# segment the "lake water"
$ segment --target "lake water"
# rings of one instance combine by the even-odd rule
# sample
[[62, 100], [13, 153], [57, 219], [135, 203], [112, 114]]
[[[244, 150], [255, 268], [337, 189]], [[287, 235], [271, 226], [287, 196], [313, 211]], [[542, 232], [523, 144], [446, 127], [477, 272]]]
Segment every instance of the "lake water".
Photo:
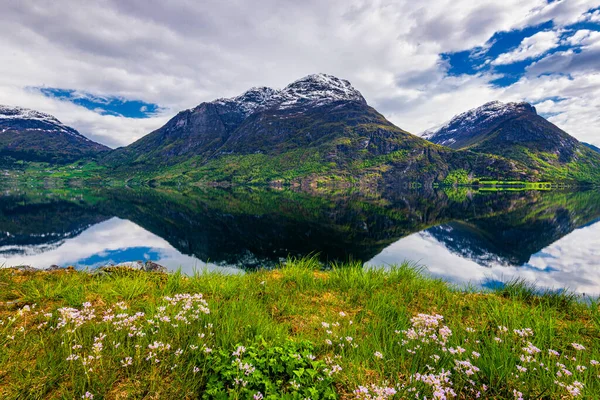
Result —
[[276, 266], [287, 257], [317, 254], [326, 263], [351, 259], [363, 261], [367, 265], [386, 268], [390, 265], [409, 260], [426, 267], [429, 273], [455, 283], [491, 287], [515, 278], [522, 278], [546, 288], [565, 289], [590, 295], [600, 295], [600, 192], [594, 190], [573, 192], [555, 191], [488, 192], [467, 190], [413, 190], [365, 195], [340, 192], [323, 194], [265, 189], [226, 189], [188, 190], [183, 193], [176, 190], [128, 189], [103, 190], [77, 189], [24, 190], [6, 187], [0, 197], [0, 266], [27, 265], [44, 268], [54, 265], [87, 268], [149, 259], [172, 269], [180, 268], [187, 273], [204, 269], [237, 273], [247, 269]]

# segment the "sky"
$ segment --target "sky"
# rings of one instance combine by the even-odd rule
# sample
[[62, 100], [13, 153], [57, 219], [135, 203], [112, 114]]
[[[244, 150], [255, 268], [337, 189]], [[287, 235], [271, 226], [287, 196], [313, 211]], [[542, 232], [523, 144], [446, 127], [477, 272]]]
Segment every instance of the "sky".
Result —
[[362, 93], [368, 103], [401, 128], [416, 134], [441, 124], [455, 115], [493, 100], [532, 102], [541, 115], [579, 139], [600, 146], [600, 0], [418, 0], [251, 0], [170, 0], [0, 0], [0, 104], [28, 107], [51, 114], [93, 140], [114, 147], [125, 146], [162, 125], [179, 111], [218, 98], [235, 96], [254, 86], [281, 88], [305, 75], [322, 72], [347, 79]]

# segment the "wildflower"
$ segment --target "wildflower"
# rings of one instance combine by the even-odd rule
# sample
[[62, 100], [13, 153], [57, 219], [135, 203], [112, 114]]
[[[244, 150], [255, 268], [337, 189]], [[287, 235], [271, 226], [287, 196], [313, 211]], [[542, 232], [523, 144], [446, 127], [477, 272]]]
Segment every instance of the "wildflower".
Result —
[[133, 361], [132, 357], [126, 357], [126, 358], [120, 361], [122, 367], [125, 368], [132, 365], [133, 363]]
[[532, 329], [530, 328], [525, 328], [520, 330], [515, 328], [514, 333], [521, 337], [526, 337], [533, 336], [534, 334]]
[[374, 354], [374, 356], [380, 359], [383, 359], [383, 354], [381, 352], [377, 351]]
[[246, 350], [247, 349], [243, 346], [238, 346], [235, 352], [232, 353], [233, 356], [240, 357]]
[[253, 399], [256, 400], [262, 400], [264, 397], [262, 393], [260, 392], [256, 392], [258, 393], [254, 394]]
[[342, 371], [342, 367], [338, 365], [333, 365], [331, 371], [330, 375], [333, 374], [337, 373], [341, 371]]
[[559, 356], [560, 354], [560, 353], [552, 349], [549, 349], [548, 351], [550, 355], [555, 356]]
[[464, 372], [467, 376], [471, 376], [480, 371], [481, 370], [477, 367], [471, 364], [468, 360], [464, 361], [455, 360], [455, 368], [456, 370]]
[[578, 372], [582, 372], [586, 370], [588, 368], [582, 365], [578, 365], [577, 367], [576, 365], [576, 368]]
[[591, 360], [590, 363], [591, 365], [596, 366], [600, 364], [600, 362], [599, 362], [596, 360]]
[[332, 341], [330, 339], [326, 339], [325, 342], [326, 344], [331, 346], [332, 345]]
[[535, 346], [530, 342], [527, 342], [527, 347], [525, 347], [524, 346], [523, 351], [529, 354], [536, 354], [541, 352], [541, 350]]
[[480, 357], [480, 353], [476, 352], [477, 351], [472, 351], [472, 353], [471, 353], [473, 357], [477, 359], [478, 358]]
[[194, 374], [198, 373], [200, 370], [197, 366], [194, 366], [193, 371]]
[[571, 343], [572, 347], [579, 351], [584, 350], [585, 350], [585, 347], [583, 345], [576, 343]]
[[94, 398], [93, 394], [90, 394], [92, 393], [86, 391], [86, 393], [80, 397], [83, 399], [92, 399]]
[[330, 324], [326, 322], [322, 322], [321, 324], [323, 328], [324, 328], [328, 329], [330, 326]]
[[571, 385], [566, 386], [566, 388], [569, 393], [572, 397], [576, 397], [580, 395], [584, 385], [578, 381], [574, 381]]
[[513, 396], [514, 396], [516, 400], [523, 400], [523, 396], [522, 392], [518, 391], [515, 388], [513, 391]]
[[339, 313], [340, 317], [346, 317], [347, 314], [343, 311], [340, 311]]
[[498, 343], [504, 342], [503, 341], [501, 338], [497, 337], [495, 337], [494, 340]]
[[519, 372], [523, 373], [527, 371], [527, 368], [523, 367], [524, 366], [517, 365], [516, 367]]
[[248, 382], [242, 379], [236, 377], [234, 380], [234, 382], [236, 385], [240, 385], [244, 387], [246, 386]]

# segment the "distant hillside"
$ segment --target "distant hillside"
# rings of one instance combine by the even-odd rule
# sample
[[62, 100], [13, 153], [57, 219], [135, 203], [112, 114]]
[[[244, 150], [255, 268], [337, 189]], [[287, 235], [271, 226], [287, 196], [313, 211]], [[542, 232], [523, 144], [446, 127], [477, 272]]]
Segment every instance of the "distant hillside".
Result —
[[94, 157], [102, 153], [108, 152], [110, 148], [92, 141], [82, 135], [74, 129], [63, 124], [56, 118], [48, 114], [25, 108], [4, 106], [0, 105], [0, 154], [5, 164], [14, 161], [29, 161], [46, 162], [58, 164], [67, 164], [81, 159]]
[[600, 148], [594, 145], [588, 143], [582, 142], [581, 142], [583, 145], [599, 153], [600, 153]]
[[559, 180], [574, 180], [582, 182], [600, 182], [600, 154], [587, 145], [582, 143], [544, 118], [538, 115], [534, 107], [527, 103], [511, 103], [491, 102], [456, 116], [440, 128], [424, 132], [422, 136], [431, 142], [459, 150], [468, 150], [479, 153], [492, 154], [517, 161], [528, 167], [535, 176]]
[[432, 144], [395, 126], [367, 104], [364, 98], [348, 81], [324, 74], [316, 74], [302, 78], [279, 90], [263, 87], [251, 89], [237, 97], [212, 101], [179, 113], [164, 126], [127, 147], [115, 150], [105, 158], [104, 163], [119, 172], [133, 178], [142, 175], [163, 180], [249, 183], [286, 182], [319, 182], [325, 180], [340, 180], [353, 182], [394, 184], [410, 182], [430, 182], [442, 180], [453, 170], [464, 170], [476, 176], [502, 177], [514, 179], [525, 179], [528, 171], [517, 163], [492, 156], [483, 156], [469, 152], [458, 152]]

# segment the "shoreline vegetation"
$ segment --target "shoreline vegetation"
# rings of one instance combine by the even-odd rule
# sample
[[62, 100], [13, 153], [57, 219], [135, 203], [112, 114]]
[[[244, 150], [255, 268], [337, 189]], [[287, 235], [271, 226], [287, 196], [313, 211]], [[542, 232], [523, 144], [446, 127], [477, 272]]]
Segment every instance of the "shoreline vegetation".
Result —
[[[353, 170], [355, 172], [313, 169], [304, 170], [301, 163], [297, 167], [303, 171], [291, 174], [279, 174], [279, 168], [267, 168], [261, 163], [244, 168], [227, 164], [226, 172], [216, 173], [213, 168], [206, 172], [194, 164], [164, 166], [152, 171], [138, 170], [116, 171], [96, 161], [83, 160], [67, 165], [56, 165], [40, 162], [25, 162], [19, 165], [0, 167], [0, 185], [7, 185], [32, 186], [49, 185], [118, 187], [137, 186], [144, 186], [156, 188], [189, 187], [231, 187], [235, 186], [312, 189], [316, 188], [347, 189], [353, 188], [361, 191], [382, 190], [391, 184], [382, 180], [381, 171], [358, 173], [363, 169]], [[444, 188], [470, 188], [485, 191], [500, 191], [534, 190], [543, 191], [562, 189], [593, 188], [600, 186], [596, 179], [583, 179], [573, 172], [549, 173], [526, 177], [520, 180], [504, 179], [500, 173], [491, 173], [486, 176], [477, 176], [467, 170], [461, 168], [450, 171], [443, 180], [427, 180], [423, 177], [415, 176], [392, 184], [404, 188], [419, 188], [423, 187]]]
[[[82, 186], [99, 187], [124, 187], [145, 186], [154, 188], [189, 187], [269, 187], [277, 189], [294, 188], [315, 189], [313, 188], [350, 189], [370, 191], [381, 186], [374, 181], [358, 181], [349, 177], [327, 176], [308, 177], [304, 180], [296, 181], [288, 181], [278, 180], [254, 182], [214, 181], [193, 181], [181, 180], [184, 176], [159, 180], [141, 175], [133, 178], [114, 177], [106, 174], [104, 168], [96, 166], [93, 162], [83, 166], [74, 166], [54, 168], [32, 168], [20, 170], [4, 170], [0, 175], [0, 185], [5, 186], [9, 185], [26, 186], [55, 186], [78, 187]], [[584, 188], [598, 188], [600, 184], [564, 180], [551, 181], [547, 180], [537, 181], [491, 180], [463, 177], [459, 173], [460, 177], [452, 175], [444, 180], [426, 185], [418, 181], [402, 183], [402, 187], [408, 189], [418, 189], [425, 186], [437, 189], [467, 188], [483, 191], [509, 191], [530, 190], [543, 191]]]
[[339, 264], [326, 271], [316, 258], [288, 259], [278, 268], [237, 275], [202, 272], [189, 277], [180, 273], [144, 272], [128, 268], [110, 268], [98, 273], [65, 269], [38, 271], [0, 268], [0, 397], [4, 399], [148, 399], [152, 398], [187, 399], [337, 399], [474, 399], [534, 399], [597, 398], [600, 388], [600, 312], [597, 298], [581, 303], [574, 294], [551, 292], [542, 293], [522, 282], [512, 282], [492, 291], [458, 288], [424, 275], [420, 269], [407, 263], [384, 270], [363, 268], [360, 263]]

